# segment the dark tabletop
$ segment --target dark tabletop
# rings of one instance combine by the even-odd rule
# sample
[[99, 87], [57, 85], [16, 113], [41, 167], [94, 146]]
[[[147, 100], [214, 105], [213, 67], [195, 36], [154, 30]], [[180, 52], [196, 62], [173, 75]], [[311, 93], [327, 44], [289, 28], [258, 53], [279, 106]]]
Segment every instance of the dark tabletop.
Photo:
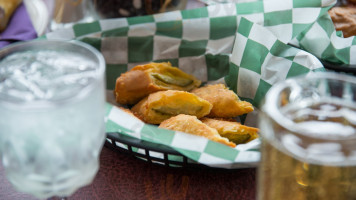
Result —
[[[256, 190], [256, 168], [228, 170], [216, 169], [193, 169], [171, 168], [148, 163], [126, 154], [117, 152], [103, 146], [100, 159], [100, 169], [92, 184], [77, 191], [69, 200], [111, 200], [122, 199], [127, 200], [134, 199], [145, 200], [143, 199], [154, 200], [166, 199], [175, 200], [192, 199], [196, 200], [203, 199], [253, 200], [256, 196], [255, 192]], [[6, 179], [3, 168], [0, 164], [0, 200], [32, 200], [36, 198], [17, 192]]]

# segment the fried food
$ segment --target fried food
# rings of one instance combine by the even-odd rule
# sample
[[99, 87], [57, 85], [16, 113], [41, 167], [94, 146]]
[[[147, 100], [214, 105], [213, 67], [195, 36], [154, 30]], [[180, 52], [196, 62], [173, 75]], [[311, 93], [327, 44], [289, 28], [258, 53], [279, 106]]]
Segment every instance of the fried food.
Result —
[[201, 81], [193, 76], [186, 73], [176, 67], [172, 67], [169, 62], [163, 62], [161, 63], [152, 63], [141, 65], [136, 66], [129, 71], [123, 74], [117, 78], [114, 92], [115, 96], [117, 102], [121, 104], [128, 104], [132, 105], [136, 103], [148, 95], [155, 92], [165, 90], [174, 90], [189, 91], [195, 88], [200, 86]]
[[248, 113], [254, 110], [254, 109], [251, 103], [245, 101], [241, 101], [237, 95], [232, 91], [227, 88], [224, 84], [216, 84], [214, 85], [209, 85], [199, 88], [192, 90], [192, 94], [193, 93], [202, 98], [210, 102], [214, 106], [208, 116], [211, 117], [226, 118], [230, 118], [238, 116], [244, 114]]
[[159, 126], [159, 128], [163, 128], [176, 131], [179, 131], [191, 134], [205, 137], [211, 140], [231, 147], [235, 147], [237, 145], [232, 142], [231, 142], [226, 138], [220, 136], [216, 129], [210, 127], [203, 123], [195, 116], [181, 114], [174, 117], [172, 117], [162, 122]]
[[0, 32], [2, 32], [6, 28], [9, 21], [12, 15], [22, 1], [23, 0], [0, 0]]
[[348, 37], [355, 36], [356, 34], [356, 8], [354, 7], [334, 7], [328, 11], [334, 24], [336, 30], [338, 31], [342, 31], [345, 38]]
[[236, 144], [239, 144], [246, 143], [255, 139], [259, 137], [258, 134], [258, 129], [256, 128], [243, 125], [235, 121], [229, 121], [222, 119], [202, 118], [201, 121], [205, 124], [212, 128], [216, 129], [220, 135], [221, 136], [227, 138]]
[[185, 91], [171, 90], [166, 91], [161, 91], [150, 94], [150, 95], [142, 100], [131, 109], [135, 114], [137, 116], [145, 122], [152, 124], [158, 124], [167, 119], [173, 116], [180, 114], [185, 114], [197, 116], [199, 118], [206, 116], [211, 111], [212, 105], [207, 101], [193, 94]]

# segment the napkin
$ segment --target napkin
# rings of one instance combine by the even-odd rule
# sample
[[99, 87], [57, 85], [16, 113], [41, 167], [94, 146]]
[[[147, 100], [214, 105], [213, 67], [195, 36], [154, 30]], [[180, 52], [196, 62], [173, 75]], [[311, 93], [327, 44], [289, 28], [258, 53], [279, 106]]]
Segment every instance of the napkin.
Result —
[[[268, 89], [278, 82], [291, 77], [325, 70], [319, 59], [330, 59], [348, 63], [356, 62], [351, 56], [355, 50], [354, 36], [352, 42], [337, 35], [327, 11], [337, 2], [333, 0], [267, 0], [241, 3], [218, 4], [196, 9], [178, 11], [138, 17], [102, 20], [87, 24], [76, 24], [73, 28], [52, 32], [44, 36], [45, 39], [73, 39], [83, 41], [97, 48], [104, 56], [106, 61], [107, 83], [108, 89], [113, 89], [115, 85], [115, 79], [122, 73], [139, 64], [153, 62], [169, 61], [174, 65], [186, 72], [194, 75], [205, 83], [223, 83], [239, 95], [241, 99], [253, 103], [257, 111], [240, 117], [240, 121], [248, 125], [255, 126], [259, 107]], [[204, 138], [184, 133], [160, 129], [155, 126], [140, 122], [114, 106], [108, 103], [106, 119], [106, 131], [126, 135], [146, 141], [169, 146], [196, 162], [213, 167], [226, 168], [240, 168], [257, 166], [260, 160], [259, 139], [231, 148]], [[341, 48], [344, 54], [337, 53]]]
[[21, 41], [30, 40], [36, 38], [37, 38], [37, 34], [33, 26], [29, 16], [25, 7], [23, 3], [21, 3], [14, 13], [9, 22], [6, 29], [2, 32], [0, 34], [0, 48], [4, 47], [14, 42]]

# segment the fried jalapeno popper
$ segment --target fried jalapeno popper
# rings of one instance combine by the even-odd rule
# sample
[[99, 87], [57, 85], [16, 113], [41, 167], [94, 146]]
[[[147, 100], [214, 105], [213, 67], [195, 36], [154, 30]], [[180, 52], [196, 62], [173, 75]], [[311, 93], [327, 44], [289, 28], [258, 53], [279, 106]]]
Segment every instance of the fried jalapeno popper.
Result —
[[258, 128], [251, 127], [243, 125], [235, 121], [230, 121], [222, 119], [221, 119], [202, 118], [201, 121], [205, 124], [212, 128], [216, 129], [220, 135], [221, 136], [227, 138], [236, 144], [239, 144], [246, 143], [255, 139], [259, 137], [258, 134]]
[[169, 129], [170, 130], [179, 131], [191, 134], [205, 137], [213, 141], [232, 147], [237, 147], [235, 143], [231, 142], [226, 138], [220, 136], [216, 129], [210, 127], [203, 123], [195, 116], [181, 114], [174, 117], [172, 117], [164, 121], [160, 124], [159, 128]]
[[201, 81], [193, 76], [186, 73], [176, 67], [172, 67], [169, 62], [165, 62], [161, 63], [152, 63], [141, 65], [136, 66], [129, 71], [123, 74], [117, 78], [114, 93], [117, 102], [121, 104], [127, 104], [132, 105], [138, 102], [143, 98], [154, 92], [166, 90], [172, 90], [189, 91], [195, 88], [200, 86]]
[[237, 95], [233, 91], [228, 89], [225, 85], [221, 84], [217, 84], [213, 85], [209, 85], [199, 88], [192, 90], [191, 92], [204, 99], [210, 102], [214, 106], [208, 116], [210, 117], [227, 118], [232, 118], [244, 114], [248, 113], [253, 111], [254, 109], [251, 103], [245, 101], [241, 101]]
[[152, 124], [159, 124], [163, 121], [173, 116], [180, 114], [184, 114], [196, 116], [199, 118], [206, 116], [211, 111], [212, 105], [207, 101], [199, 97], [194, 94], [188, 92], [175, 90], [169, 90], [165, 91], [161, 91], [150, 94], [150, 95], [142, 100], [130, 109], [135, 113], [136, 117], [137, 116], [145, 122]]

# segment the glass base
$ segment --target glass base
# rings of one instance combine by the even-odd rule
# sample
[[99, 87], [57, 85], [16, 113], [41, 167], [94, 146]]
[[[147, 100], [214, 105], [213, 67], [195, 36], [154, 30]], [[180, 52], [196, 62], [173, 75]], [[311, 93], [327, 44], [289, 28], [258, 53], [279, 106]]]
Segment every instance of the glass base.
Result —
[[50, 28], [49, 26], [50, 31], [54, 31], [60, 29], [65, 29], [73, 27], [73, 25], [80, 23], [88, 23], [92, 22], [96, 20], [96, 18], [94, 17], [88, 16], [90, 17], [87, 17], [79, 21], [74, 22], [62, 23], [58, 23], [55, 21], [53, 19], [50, 23]]

